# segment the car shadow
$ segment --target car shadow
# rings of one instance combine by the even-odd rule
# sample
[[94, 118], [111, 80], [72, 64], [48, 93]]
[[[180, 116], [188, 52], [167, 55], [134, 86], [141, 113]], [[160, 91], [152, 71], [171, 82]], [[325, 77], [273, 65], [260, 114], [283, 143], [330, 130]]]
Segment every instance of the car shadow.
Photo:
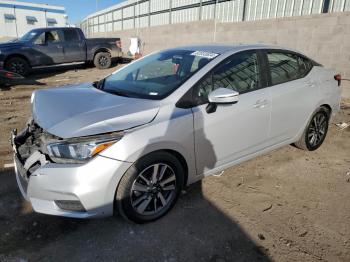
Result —
[[109, 218], [94, 220], [81, 220], [57, 217], [39, 214], [32, 211], [29, 203], [23, 200], [17, 188], [15, 177], [13, 170], [0, 171], [0, 260], [4, 261], [21, 258], [27, 261], [43, 260], [48, 261], [196, 261], [271, 261], [265, 248], [255, 243], [233, 219], [227, 216], [207, 199], [202, 192], [202, 187], [200, 182], [193, 185], [183, 192], [175, 208], [166, 216], [156, 222], [140, 225], [130, 223], [117, 216]]

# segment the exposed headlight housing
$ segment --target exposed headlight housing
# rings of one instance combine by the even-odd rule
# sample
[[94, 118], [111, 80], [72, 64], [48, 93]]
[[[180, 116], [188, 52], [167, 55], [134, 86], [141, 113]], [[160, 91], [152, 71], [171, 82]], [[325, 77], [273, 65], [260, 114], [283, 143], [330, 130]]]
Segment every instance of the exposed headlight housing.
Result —
[[66, 141], [48, 144], [47, 146], [47, 150], [52, 160], [56, 162], [70, 162], [68, 161], [77, 162], [84, 162], [88, 160], [109, 147], [115, 143], [120, 140], [121, 137], [114, 138], [108, 137], [110, 138], [102, 138], [87, 140], [80, 142]]

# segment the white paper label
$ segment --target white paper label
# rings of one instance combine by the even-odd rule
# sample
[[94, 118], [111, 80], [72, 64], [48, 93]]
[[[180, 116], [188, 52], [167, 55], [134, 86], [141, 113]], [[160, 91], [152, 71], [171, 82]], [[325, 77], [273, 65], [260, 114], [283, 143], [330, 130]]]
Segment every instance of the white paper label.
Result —
[[204, 57], [205, 58], [212, 59], [216, 57], [217, 55], [218, 57], [218, 54], [209, 52], [201, 51], [196, 51], [192, 53], [191, 54], [191, 55], [196, 56]]

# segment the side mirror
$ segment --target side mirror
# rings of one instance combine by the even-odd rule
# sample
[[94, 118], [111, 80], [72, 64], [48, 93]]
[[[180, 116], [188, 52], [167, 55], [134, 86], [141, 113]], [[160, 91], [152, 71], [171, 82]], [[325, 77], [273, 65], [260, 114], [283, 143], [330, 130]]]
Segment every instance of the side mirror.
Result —
[[220, 88], [216, 89], [210, 93], [209, 92], [208, 99], [209, 103], [207, 107], [206, 108], [207, 113], [211, 113], [215, 112], [218, 104], [233, 104], [238, 102], [239, 94], [238, 92], [231, 89], [225, 88]]
[[238, 92], [231, 89], [225, 88], [218, 88], [213, 91], [208, 95], [208, 99], [210, 103], [219, 104], [228, 104], [237, 103], [238, 101], [239, 94]]

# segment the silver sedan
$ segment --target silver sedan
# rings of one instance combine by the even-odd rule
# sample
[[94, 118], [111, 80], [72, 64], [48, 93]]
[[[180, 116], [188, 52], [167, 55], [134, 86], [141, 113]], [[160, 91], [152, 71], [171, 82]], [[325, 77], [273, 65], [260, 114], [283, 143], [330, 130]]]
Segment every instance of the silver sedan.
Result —
[[140, 223], [156, 220], [166, 214], [174, 205], [182, 188], [207, 176], [282, 146], [292, 144], [304, 150], [316, 150], [325, 139], [330, 119], [339, 109], [341, 76], [296, 51], [279, 47], [260, 45], [210, 45], [175, 48], [151, 54], [124, 67], [98, 82], [36, 91], [31, 96], [33, 118], [29, 120], [26, 129], [18, 133], [13, 131], [12, 140], [18, 185], [23, 195], [37, 212], [54, 215], [82, 218], [109, 216], [116, 211], [128, 219]]

